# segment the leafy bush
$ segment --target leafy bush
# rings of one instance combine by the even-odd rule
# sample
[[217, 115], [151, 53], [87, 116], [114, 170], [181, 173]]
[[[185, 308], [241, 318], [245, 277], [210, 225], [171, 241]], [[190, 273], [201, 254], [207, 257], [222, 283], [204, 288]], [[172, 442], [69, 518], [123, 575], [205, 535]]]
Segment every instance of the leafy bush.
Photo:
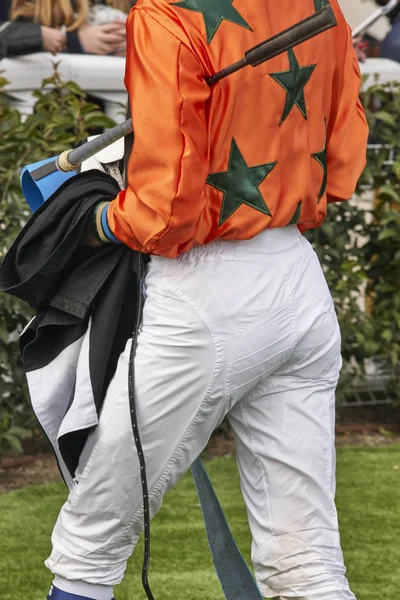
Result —
[[[394, 400], [400, 395], [399, 361], [400, 357], [400, 248], [398, 242], [400, 235], [400, 129], [400, 83], [382, 85], [372, 85], [364, 95], [363, 100], [370, 129], [370, 144], [366, 167], [359, 183], [357, 192], [361, 197], [368, 189], [374, 205], [368, 210], [361, 208], [359, 203], [348, 203], [329, 206], [326, 223], [319, 231], [311, 232], [310, 237], [322, 262], [335, 303], [342, 330], [344, 369], [341, 383], [347, 386], [355, 374], [364, 374], [365, 360], [372, 358], [381, 371], [389, 377], [391, 384], [390, 394]], [[366, 297], [366, 311], [360, 301], [360, 293], [362, 298]]]
[[383, 368], [390, 376], [392, 397], [397, 401], [400, 396], [400, 374], [399, 370], [400, 354], [400, 217], [400, 83], [371, 87], [366, 95], [365, 100], [373, 140], [384, 146], [371, 154], [363, 179], [373, 181], [373, 187], [376, 192], [374, 209], [371, 214], [371, 222], [368, 228], [368, 242], [365, 248], [365, 260], [367, 275], [367, 294], [370, 300], [369, 306], [374, 329], [373, 337], [376, 344], [378, 358]]
[[[114, 122], [104, 115], [95, 104], [88, 102], [83, 91], [73, 82], [62, 82], [57, 71], [52, 77], [44, 81], [42, 87], [35, 93], [37, 100], [35, 112], [24, 120], [20, 112], [10, 106], [4, 92], [6, 80], [0, 78], [0, 228], [1, 232], [0, 261], [4, 256], [7, 250], [31, 214], [22, 196], [19, 180], [19, 173], [23, 166], [57, 154], [69, 147], [73, 147], [95, 128], [104, 128], [112, 126]], [[19, 440], [26, 437], [29, 427], [36, 423], [31, 414], [24, 375], [18, 349], [18, 335], [32, 316], [28, 305], [1, 292], [0, 297], [0, 450], [7, 447], [19, 450], [20, 446]]]

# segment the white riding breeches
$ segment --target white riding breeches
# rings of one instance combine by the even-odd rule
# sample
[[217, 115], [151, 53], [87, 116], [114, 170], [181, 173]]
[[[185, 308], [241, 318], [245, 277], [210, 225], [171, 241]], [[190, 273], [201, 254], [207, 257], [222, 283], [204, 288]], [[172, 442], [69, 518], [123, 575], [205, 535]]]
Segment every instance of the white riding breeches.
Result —
[[[228, 415], [236, 437], [237, 464], [253, 540], [252, 557], [257, 581], [263, 596], [309, 600], [355, 600], [347, 582], [340, 544], [335, 503], [335, 451], [334, 447], [335, 391], [341, 365], [339, 328], [331, 297], [316, 253], [294, 226], [264, 231], [252, 240], [237, 242], [216, 242], [192, 250], [177, 259], [151, 258], [145, 282], [146, 299], [135, 361], [135, 391], [140, 433], [146, 462], [152, 517], [161, 506], [164, 493], [179, 480], [205, 447], [214, 429]], [[129, 558], [143, 529], [142, 495], [138, 460], [131, 429], [128, 392], [129, 343], [107, 392], [97, 429], [90, 436], [83, 451], [72, 490], [60, 513], [52, 536], [53, 550], [46, 564], [55, 575], [68, 579], [113, 586], [121, 582]]]

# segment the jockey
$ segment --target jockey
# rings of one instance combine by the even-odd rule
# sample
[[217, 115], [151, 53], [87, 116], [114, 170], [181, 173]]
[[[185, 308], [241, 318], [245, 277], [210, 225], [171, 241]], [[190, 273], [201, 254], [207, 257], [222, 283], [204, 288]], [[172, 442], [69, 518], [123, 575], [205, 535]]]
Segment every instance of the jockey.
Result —
[[[329, 0], [339, 25], [254, 69], [247, 67], [210, 88], [204, 79], [241, 58], [248, 49], [319, 10], [328, 0], [180, 0], [139, 0], [128, 17], [126, 78], [135, 137], [128, 167], [128, 185], [114, 200], [98, 204], [84, 242], [93, 247], [119, 242], [150, 256], [144, 283], [146, 299], [135, 359], [135, 398], [148, 480], [151, 517], [159, 510], [164, 494], [180, 479], [207, 444], [214, 429], [227, 417], [235, 433], [238, 469], [252, 536], [252, 563], [262, 596], [308, 600], [355, 600], [345, 574], [335, 503], [335, 391], [341, 367], [341, 338], [333, 301], [316, 255], [302, 231], [323, 225], [328, 203], [349, 200], [365, 164], [368, 129], [359, 97], [360, 73], [349, 29], [336, 0]], [[112, 600], [115, 586], [122, 581], [128, 560], [143, 530], [140, 472], [129, 416], [127, 347], [106, 395], [98, 427], [91, 433], [82, 452], [73, 487], [54, 527], [52, 552], [46, 563], [54, 577], [50, 600]]]

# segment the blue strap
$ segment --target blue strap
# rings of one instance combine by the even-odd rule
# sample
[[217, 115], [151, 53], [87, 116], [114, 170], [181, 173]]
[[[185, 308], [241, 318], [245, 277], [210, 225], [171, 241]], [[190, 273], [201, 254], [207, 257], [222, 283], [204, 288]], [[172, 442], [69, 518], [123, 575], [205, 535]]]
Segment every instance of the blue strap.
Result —
[[119, 244], [121, 243], [114, 235], [109, 227], [108, 223], [107, 216], [109, 206], [109, 202], [106, 207], [103, 210], [101, 217], [101, 223], [103, 231], [106, 236], [110, 241], [114, 243]]
[[234, 539], [214, 489], [199, 457], [192, 465], [192, 472], [201, 506], [210, 549], [214, 565], [222, 587], [226, 600], [263, 600], [263, 597]]

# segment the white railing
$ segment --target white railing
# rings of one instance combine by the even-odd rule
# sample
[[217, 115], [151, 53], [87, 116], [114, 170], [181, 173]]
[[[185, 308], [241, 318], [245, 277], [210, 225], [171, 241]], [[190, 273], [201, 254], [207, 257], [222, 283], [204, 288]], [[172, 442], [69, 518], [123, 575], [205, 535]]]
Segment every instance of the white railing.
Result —
[[121, 103], [126, 104], [127, 100], [127, 95], [124, 83], [125, 59], [120, 57], [106, 56], [80, 55], [61, 54], [55, 57], [47, 53], [39, 53], [12, 59], [5, 59], [0, 62], [0, 71], [10, 83], [5, 89], [12, 105], [19, 109], [22, 114], [29, 114], [33, 112], [36, 99], [33, 95], [33, 90], [38, 89], [43, 79], [51, 76], [54, 70], [54, 64], [59, 64], [58, 68], [63, 80], [72, 80], [95, 99], [101, 100], [104, 104], [106, 114], [118, 122], [124, 121], [124, 111], [121, 107]]
[[[124, 76], [125, 62], [124, 58], [108, 56], [78, 55], [61, 54], [55, 57], [46, 53], [38, 53], [14, 59], [5, 59], [0, 62], [0, 70], [10, 82], [7, 88], [7, 93], [12, 104], [25, 114], [33, 113], [35, 102], [32, 92], [40, 86], [43, 79], [50, 76], [53, 72], [54, 64], [59, 63], [59, 70], [64, 80], [72, 80], [93, 97], [104, 102], [106, 114], [120, 123], [124, 118], [120, 103], [126, 103], [127, 97], [124, 85]], [[375, 73], [382, 84], [391, 81], [400, 81], [400, 64], [386, 59], [370, 59], [361, 65], [362, 74], [370, 76], [366, 85], [372, 85]]]
[[362, 76], [369, 75], [365, 85], [366, 88], [370, 87], [374, 82], [375, 77], [380, 84], [383, 84], [393, 82], [400, 82], [400, 63], [388, 59], [378, 58], [372, 58], [365, 61], [366, 62], [360, 64]]

